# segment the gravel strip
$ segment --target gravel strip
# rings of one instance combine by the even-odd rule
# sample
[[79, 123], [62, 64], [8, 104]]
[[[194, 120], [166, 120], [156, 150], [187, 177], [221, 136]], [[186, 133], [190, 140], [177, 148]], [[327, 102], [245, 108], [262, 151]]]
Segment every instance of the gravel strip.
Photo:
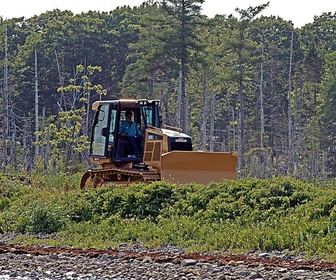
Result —
[[[27, 253], [23, 250], [10, 247], [0, 253], [0, 279], [85, 279], [89, 280], [100, 279], [130, 280], [141, 279], [177, 279], [181, 280], [196, 279], [270, 279], [288, 280], [293, 279], [336, 279], [336, 267], [314, 269], [314, 265], [308, 267], [297, 265], [306, 262], [298, 256], [291, 256], [283, 251], [253, 253], [246, 255], [247, 259], [241, 258], [241, 260], [233, 258], [225, 263], [216, 260], [216, 256], [212, 255], [211, 262], [204, 261], [205, 257], [185, 254], [184, 249], [171, 246], [165, 246], [156, 250], [149, 250], [140, 246], [128, 246], [124, 245], [110, 255], [108, 250], [98, 252], [90, 255], [67, 250], [61, 251], [48, 251], [44, 254], [38, 253]], [[4, 236], [0, 237], [0, 241], [5, 245]], [[293, 261], [295, 265], [289, 265]], [[165, 260], [164, 256], [169, 256]], [[251, 259], [255, 261], [245, 261]], [[156, 258], [159, 254], [160, 258]]]

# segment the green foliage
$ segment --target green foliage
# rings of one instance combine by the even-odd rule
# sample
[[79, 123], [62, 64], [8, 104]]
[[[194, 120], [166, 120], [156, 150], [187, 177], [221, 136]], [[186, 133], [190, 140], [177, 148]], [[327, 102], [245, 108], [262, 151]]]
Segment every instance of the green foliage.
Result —
[[164, 183], [158, 182], [150, 185], [134, 185], [126, 189], [122, 187], [116, 187], [112, 190], [105, 192], [97, 198], [97, 202], [101, 205], [101, 214], [105, 217], [109, 217], [116, 214], [123, 218], [130, 218], [151, 219], [155, 220], [160, 213], [161, 210], [170, 205], [173, 199], [173, 191], [171, 185]]
[[56, 116], [50, 116], [47, 120], [43, 119], [43, 126], [37, 134], [41, 140], [35, 144], [39, 145], [44, 151], [48, 151], [43, 158], [39, 158], [36, 162], [36, 167], [50, 171], [60, 171], [68, 170], [79, 171], [85, 165], [78, 166], [78, 162], [82, 161], [83, 155], [87, 156], [87, 152], [89, 148], [89, 118], [91, 101], [90, 97], [95, 93], [101, 96], [106, 94], [106, 90], [104, 90], [100, 84], [94, 84], [93, 80], [96, 75], [102, 71], [101, 67], [95, 66], [90, 66], [77, 65], [73, 78], [71, 78], [67, 86], [59, 87], [57, 90], [61, 97], [62, 103], [58, 103], [60, 110]]
[[[117, 244], [137, 242], [152, 247], [168, 244], [187, 247], [191, 251], [207, 252], [214, 250], [232, 251], [289, 249], [294, 252], [298, 251], [325, 257], [329, 254], [329, 259], [336, 259], [333, 245], [336, 241], [336, 186], [332, 181], [329, 185], [311, 184], [285, 177], [266, 180], [249, 180], [227, 181], [217, 184], [213, 183], [205, 186], [195, 184], [179, 185], [157, 182], [150, 184], [135, 184], [127, 187], [112, 185], [108, 187], [81, 191], [78, 186], [80, 175], [61, 174], [50, 176], [42, 176], [37, 174], [31, 176], [30, 185], [23, 185], [16, 181], [8, 180], [7, 185], [2, 189], [0, 199], [0, 232], [4, 233], [14, 231], [29, 235], [16, 240], [28, 244], [41, 243], [56, 246], [73, 246], [106, 248]], [[33, 239], [30, 234], [53, 234], [53, 239]]]
[[64, 210], [53, 206], [52, 202], [44, 205], [40, 205], [32, 206], [33, 208], [27, 214], [29, 218], [27, 222], [26, 228], [22, 228], [25, 232], [42, 233], [51, 233], [59, 231], [62, 229], [65, 223], [64, 214]]
[[295, 207], [305, 204], [311, 199], [308, 191], [298, 184], [293, 185], [293, 181], [284, 179], [278, 182], [252, 180], [242, 181], [238, 184], [232, 184], [232, 182], [225, 182], [221, 184], [213, 184], [202, 187], [189, 185], [189, 190], [183, 188], [181, 191], [179, 188], [175, 189], [176, 197], [176, 203], [170, 213], [169, 211], [164, 215], [184, 215], [193, 216], [197, 218], [207, 219], [211, 222], [222, 222], [228, 220], [235, 220], [248, 217], [249, 221], [257, 222], [264, 221], [275, 214], [280, 215], [286, 215]]
[[[10, 132], [1, 135], [0, 148], [7, 151], [0, 158], [1, 165], [8, 170], [29, 170], [36, 167], [49, 171], [79, 170], [79, 164], [86, 162], [88, 147], [86, 140], [93, 115], [90, 111], [91, 103], [102, 98], [116, 99], [121, 97], [136, 98], [160, 98], [163, 106], [163, 122], [169, 125], [181, 125], [185, 132], [192, 135], [195, 148], [218, 151], [239, 151], [240, 175], [267, 178], [288, 174], [301, 178], [325, 178], [336, 173], [334, 144], [335, 55], [336, 47], [334, 37], [336, 14], [328, 13], [315, 17], [313, 22], [299, 28], [294, 28], [291, 22], [274, 16], [259, 16], [261, 11], [268, 8], [268, 3], [245, 9], [237, 9], [238, 17], [221, 15], [209, 18], [201, 14], [203, 0], [147, 1], [138, 7], [120, 7], [110, 12], [92, 12], [77, 14], [56, 9], [28, 19], [18, 18], [0, 21], [0, 33], [1, 65], [9, 64], [8, 80], [10, 90], [9, 111]], [[44, 107], [45, 116], [40, 118], [40, 140], [34, 144], [33, 130], [34, 94], [27, 94], [35, 91], [34, 80], [38, 81], [39, 105], [39, 115]], [[36, 144], [45, 155], [38, 158], [33, 152]], [[49, 129], [54, 146], [47, 146]], [[288, 139], [291, 121], [293, 130], [292, 139]], [[291, 72], [289, 74], [289, 58], [292, 53]], [[5, 41], [8, 47], [5, 57]], [[287, 146], [293, 142], [293, 149]]]
[[[195, 146], [216, 151], [239, 151], [241, 174], [269, 178], [283, 174], [290, 174], [316, 182], [321, 178], [336, 174], [335, 159], [335, 106], [336, 48], [334, 36], [336, 14], [327, 13], [315, 18], [313, 23], [297, 29], [289, 22], [275, 16], [255, 18], [268, 4], [237, 10], [241, 18], [219, 15], [211, 20], [200, 14], [202, 0], [185, 1], [173, 0], [148, 3], [136, 8], [120, 7], [110, 13], [91, 12], [75, 15], [68, 11], [55, 10], [29, 19], [1, 20], [0, 25], [0, 47], [4, 53], [7, 32], [10, 93], [11, 130], [1, 141], [0, 165], [8, 171], [20, 168], [56, 174], [52, 176], [33, 174], [31, 180], [18, 180], [13, 176], [0, 176], [0, 231], [7, 231], [59, 233], [62, 239], [54, 242], [92, 245], [132, 240], [159, 245], [166, 242], [203, 249], [258, 249], [287, 248], [328, 254], [333, 251], [336, 214], [334, 182], [327, 188], [286, 178], [267, 180], [243, 180], [203, 186], [192, 184], [180, 186], [161, 183], [91, 190], [80, 192], [78, 186], [79, 176], [61, 172], [82, 170], [87, 159], [90, 112], [90, 105], [107, 93], [107, 98], [131, 97], [138, 98], [162, 98], [165, 124], [176, 125], [177, 91], [181, 93], [182, 103], [188, 103], [188, 116], [182, 116], [182, 123], [188, 119]], [[46, 117], [40, 117], [39, 143], [34, 143], [30, 126], [34, 104], [33, 95], [27, 93], [35, 91], [35, 49], [38, 61], [39, 105], [45, 108]], [[41, 153], [39, 159], [33, 156], [34, 145], [39, 145]], [[292, 73], [289, 73], [289, 59], [292, 53]], [[288, 139], [290, 122], [292, 126], [292, 139]], [[292, 111], [292, 120], [288, 120], [289, 107]], [[289, 168], [289, 158], [295, 168]], [[287, 145], [293, 143], [293, 150]], [[1, 64], [5, 63], [3, 54]]]
[[102, 68], [99, 66], [92, 66], [90, 65], [85, 68], [83, 65], [80, 64], [76, 66], [76, 70], [73, 77], [70, 80], [68, 85], [58, 88], [57, 91], [62, 96], [62, 100], [66, 100], [60, 105], [63, 105], [66, 112], [72, 112], [76, 110], [81, 107], [81, 102], [88, 103], [90, 96], [94, 93], [98, 94], [99, 96], [106, 95], [107, 91], [103, 89], [102, 85], [98, 84], [97, 85], [93, 84], [93, 79], [98, 73], [102, 72]]

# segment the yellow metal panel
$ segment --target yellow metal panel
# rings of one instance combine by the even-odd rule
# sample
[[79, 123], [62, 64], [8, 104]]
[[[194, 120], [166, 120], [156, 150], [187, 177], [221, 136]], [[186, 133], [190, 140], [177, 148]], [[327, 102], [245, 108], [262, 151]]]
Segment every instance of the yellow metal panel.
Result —
[[161, 160], [161, 178], [162, 180], [181, 184], [193, 182], [201, 184], [208, 184], [212, 182], [221, 182], [226, 179], [236, 179], [236, 167], [238, 158], [235, 154], [229, 153], [202, 152], [180, 151], [172, 151], [162, 155]]
[[161, 142], [157, 141], [159, 142], [155, 142], [155, 145], [153, 153], [153, 161], [160, 161], [161, 151]]

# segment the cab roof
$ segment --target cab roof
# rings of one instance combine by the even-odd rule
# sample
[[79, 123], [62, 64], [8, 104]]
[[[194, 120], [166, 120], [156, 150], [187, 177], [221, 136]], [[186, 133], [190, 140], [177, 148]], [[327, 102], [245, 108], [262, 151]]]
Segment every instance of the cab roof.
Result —
[[118, 104], [118, 103], [122, 106], [120, 107], [125, 107], [130, 108], [135, 107], [135, 108], [139, 106], [139, 105], [143, 105], [147, 103], [151, 103], [150, 104], [154, 102], [158, 104], [160, 104], [160, 100], [156, 100], [138, 99], [120, 99], [116, 100], [111, 100], [97, 101], [92, 104], [92, 110], [96, 111], [100, 105], [113, 104]]

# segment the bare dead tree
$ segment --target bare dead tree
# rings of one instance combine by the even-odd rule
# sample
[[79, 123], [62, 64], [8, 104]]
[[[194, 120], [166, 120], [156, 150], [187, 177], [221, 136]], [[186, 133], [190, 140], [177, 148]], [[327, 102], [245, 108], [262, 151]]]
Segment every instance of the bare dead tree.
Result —
[[201, 117], [202, 120], [200, 121], [202, 122], [201, 127], [201, 131], [200, 144], [199, 146], [201, 150], [206, 150], [207, 128], [206, 130], [207, 123], [208, 107], [207, 89], [206, 86], [206, 79], [204, 74], [203, 79], [202, 87], [203, 99], [203, 107]]
[[215, 113], [215, 94], [213, 91], [211, 96], [210, 111], [210, 151], [213, 152], [214, 150], [214, 139], [215, 117], [214, 119]]
[[35, 160], [37, 160], [39, 155], [39, 143], [38, 145], [39, 139], [39, 134], [38, 136], [39, 128], [39, 102], [38, 97], [39, 99], [38, 92], [38, 84], [37, 61], [37, 52], [35, 48]]
[[5, 58], [4, 71], [3, 92], [3, 134], [2, 132], [3, 138], [3, 161], [2, 168], [5, 173], [6, 169], [8, 162], [8, 149], [7, 145], [9, 138], [9, 97], [8, 76], [8, 35], [7, 26], [6, 24], [5, 43]]
[[292, 172], [293, 171], [294, 163], [294, 150], [293, 145], [294, 147], [293, 138], [293, 126], [292, 121], [291, 102], [291, 98], [292, 78], [292, 66], [293, 46], [293, 30], [291, 34], [290, 56], [289, 66], [288, 81], [288, 95], [287, 99], [288, 105], [288, 151], [288, 172]]

